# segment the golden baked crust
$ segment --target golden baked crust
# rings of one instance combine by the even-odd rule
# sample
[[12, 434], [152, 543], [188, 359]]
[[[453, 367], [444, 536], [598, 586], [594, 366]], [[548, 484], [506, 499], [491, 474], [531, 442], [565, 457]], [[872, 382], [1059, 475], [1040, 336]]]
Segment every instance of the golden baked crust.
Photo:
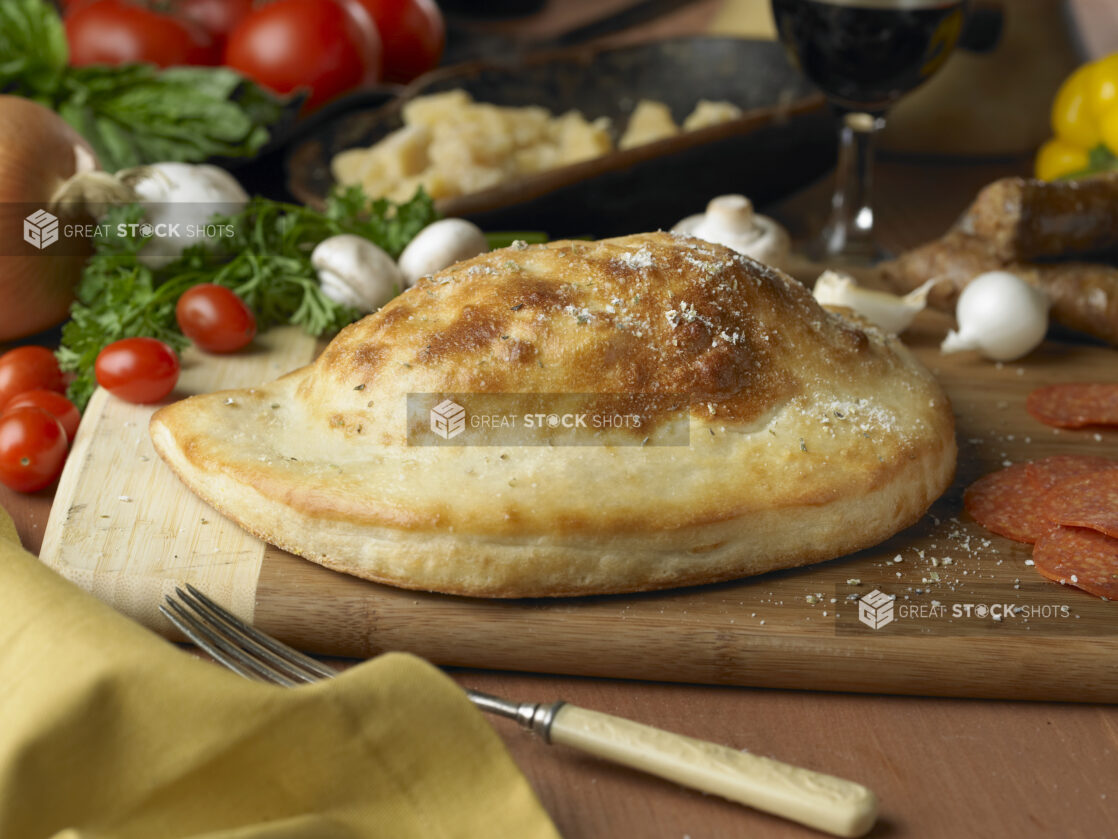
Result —
[[[948, 397], [897, 340], [821, 309], [800, 283], [724, 247], [658, 232], [610, 240], [503, 249], [463, 262], [424, 280], [374, 314], [342, 331], [313, 364], [259, 388], [193, 397], [157, 411], [150, 427], [157, 450], [193, 491], [260, 538], [333, 569], [404, 587], [480, 596], [550, 596], [643, 590], [729, 579], [831, 558], [878, 542], [916, 521], [950, 483], [956, 457]], [[505, 394], [509, 411], [533, 405], [532, 393], [573, 394], [586, 406], [599, 394], [630, 394], [631, 407], [648, 419], [640, 429], [611, 429], [597, 438], [608, 445], [546, 446], [551, 430], [521, 431], [517, 440], [544, 445], [508, 445], [497, 429], [473, 446], [408, 445], [407, 394]], [[657, 445], [682, 431], [690, 434], [690, 446]]]

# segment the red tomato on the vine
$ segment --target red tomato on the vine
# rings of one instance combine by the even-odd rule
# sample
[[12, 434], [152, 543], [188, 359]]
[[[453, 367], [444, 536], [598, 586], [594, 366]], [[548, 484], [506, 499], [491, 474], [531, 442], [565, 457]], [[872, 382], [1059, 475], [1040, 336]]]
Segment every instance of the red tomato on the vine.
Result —
[[60, 392], [65, 391], [65, 381], [54, 354], [45, 348], [37, 346], [22, 346], [0, 355], [0, 411], [4, 410], [11, 399], [25, 392], [35, 390], [48, 390]]
[[229, 289], [219, 285], [207, 283], [194, 286], [181, 296], [176, 305], [176, 319], [183, 334], [205, 351], [215, 353], [225, 353], [237, 351], [251, 342], [256, 332], [255, 316], [245, 303]]
[[128, 402], [146, 404], [160, 401], [172, 391], [178, 379], [180, 367], [177, 355], [172, 348], [160, 341], [147, 337], [134, 337], [117, 341], [104, 348], [97, 357], [94, 370], [97, 382], [116, 397]]
[[38, 408], [53, 416], [62, 426], [66, 434], [68, 441], [72, 442], [79, 426], [81, 417], [80, 413], [74, 404], [63, 394], [49, 390], [33, 390], [21, 394], [9, 401], [4, 409], [4, 414], [19, 408], [30, 407]]
[[217, 44], [224, 45], [231, 31], [253, 10], [253, 0], [174, 0], [173, 9], [178, 18], [190, 21], [206, 31]]
[[34, 407], [24, 407], [4, 413], [0, 418], [0, 482], [20, 492], [35, 492], [48, 486], [55, 481], [62, 471], [68, 449], [67, 437], [59, 421], [42, 409]]
[[384, 81], [406, 83], [436, 67], [442, 55], [445, 44], [445, 21], [434, 0], [357, 0], [370, 14], [379, 32], [383, 46]]
[[313, 109], [349, 90], [380, 80], [382, 43], [369, 14], [356, 0], [275, 0], [255, 9], [231, 32], [225, 51], [225, 64], [277, 93], [288, 93], [304, 87], [311, 91], [306, 108]]
[[144, 62], [163, 67], [183, 65], [206, 65], [220, 63], [220, 50], [206, 31], [188, 20], [176, 18], [171, 11], [162, 12], [124, 0], [89, 0], [89, 2], [73, 5], [63, 18], [70, 54], [70, 64], [74, 66]]

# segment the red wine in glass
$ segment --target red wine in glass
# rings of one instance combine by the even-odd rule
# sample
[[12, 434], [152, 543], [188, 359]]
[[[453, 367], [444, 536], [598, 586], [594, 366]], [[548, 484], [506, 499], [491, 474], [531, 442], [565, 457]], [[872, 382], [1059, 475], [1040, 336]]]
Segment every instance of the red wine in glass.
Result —
[[831, 218], [820, 239], [811, 249], [813, 257], [870, 263], [882, 255], [873, 237], [873, 214], [870, 196], [873, 135], [884, 126], [885, 113], [892, 104], [932, 76], [948, 60], [962, 29], [966, 0], [771, 0], [779, 36], [804, 74], [826, 94], [841, 118], [840, 153]]

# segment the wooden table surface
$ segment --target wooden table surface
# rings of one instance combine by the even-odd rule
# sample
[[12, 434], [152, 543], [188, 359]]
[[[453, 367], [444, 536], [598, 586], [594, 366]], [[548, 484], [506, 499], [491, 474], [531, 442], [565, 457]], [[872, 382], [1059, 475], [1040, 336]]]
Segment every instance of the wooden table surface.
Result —
[[[970, 837], [1118, 837], [1118, 707], [854, 695], [631, 682], [462, 670], [452, 675], [462, 685], [527, 701], [562, 698], [581, 705], [857, 780], [873, 788], [881, 798], [881, 820], [870, 836], [966, 839]], [[566, 839], [644, 838], [695, 839], [741, 836], [769, 839], [818, 836], [814, 831], [585, 757], [561, 747], [547, 747], [503, 720], [494, 723]], [[897, 250], [935, 236], [953, 220], [979, 186], [996, 177], [1026, 170], [1028, 161], [934, 163], [886, 160], [878, 168], [878, 211], [884, 244]], [[26, 546], [37, 551], [50, 506], [50, 495], [20, 496], [0, 487], [0, 503], [13, 513]], [[1091, 22], [1087, 39], [1094, 53], [1118, 49], [1118, 5], [1111, 0], [1077, 0], [1077, 13]], [[823, 210], [829, 185], [821, 183], [771, 210], [802, 230]], [[701, 9], [686, 12], [698, 20]]]
[[[1118, 837], [1118, 707], [886, 697], [630, 682], [462, 670], [453, 674], [462, 685], [523, 700], [565, 699], [581, 705], [857, 780], [873, 788], [882, 800], [882, 818], [873, 837]], [[572, 839], [625, 837], [706, 838], [742, 836], [770, 839], [817, 836], [813, 831], [585, 757], [561, 747], [546, 747], [508, 722], [494, 723], [565, 837]], [[897, 248], [936, 234], [954, 218], [980, 184], [1022, 168], [1022, 162], [935, 165], [885, 161], [879, 168], [879, 200], [885, 243]], [[15, 515], [25, 545], [37, 551], [50, 507], [50, 495], [22, 496], [0, 488], [0, 503]], [[826, 183], [787, 201], [779, 210], [790, 221], [800, 221], [825, 202]], [[912, 195], [923, 196], [914, 210]]]

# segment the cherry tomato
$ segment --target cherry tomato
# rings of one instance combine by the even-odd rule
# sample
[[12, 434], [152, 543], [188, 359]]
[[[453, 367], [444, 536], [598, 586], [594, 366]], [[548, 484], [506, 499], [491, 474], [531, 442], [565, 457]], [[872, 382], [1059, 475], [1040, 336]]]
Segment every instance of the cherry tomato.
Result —
[[181, 296], [176, 306], [176, 318], [182, 332], [204, 351], [215, 353], [227, 353], [239, 350], [251, 342], [256, 332], [256, 322], [253, 313], [243, 301], [229, 289], [215, 284], [201, 284], [190, 289]]
[[48, 390], [60, 392], [65, 390], [64, 378], [54, 354], [45, 348], [37, 346], [22, 346], [0, 355], [0, 410], [4, 409], [9, 401], [21, 393], [33, 390]]
[[278, 93], [288, 93], [302, 87], [311, 89], [306, 108], [312, 109], [352, 89], [379, 80], [381, 65], [381, 42], [371, 18], [357, 0], [276, 0], [257, 8], [230, 33], [225, 52], [225, 64]]
[[78, 429], [81, 417], [80, 413], [74, 404], [62, 394], [51, 390], [34, 390], [20, 394], [8, 402], [4, 409], [5, 414], [16, 409], [26, 407], [35, 407], [45, 411], [56, 419], [62, 426], [66, 434], [68, 441], [72, 442]]
[[231, 31], [252, 11], [253, 0], [174, 0], [173, 8], [177, 17], [192, 22], [207, 32], [216, 43], [224, 45]]
[[70, 64], [74, 66], [144, 62], [163, 67], [192, 64], [197, 65], [217, 64], [220, 60], [220, 51], [206, 32], [191, 22], [123, 0], [90, 0], [90, 2], [73, 6], [63, 18], [70, 51]]
[[445, 25], [443, 17], [434, 0], [358, 0], [371, 16], [379, 32], [383, 45], [384, 81], [406, 83], [437, 66], [445, 45]]
[[66, 435], [59, 421], [42, 409], [34, 407], [24, 407], [0, 415], [0, 482], [20, 492], [33, 492], [47, 487], [57, 479], [65, 462], [68, 446]]
[[146, 404], [160, 401], [172, 391], [178, 379], [180, 367], [177, 356], [172, 348], [160, 341], [147, 337], [135, 337], [120, 340], [109, 345], [100, 352], [95, 362], [95, 375], [98, 383], [116, 397], [128, 402]]

